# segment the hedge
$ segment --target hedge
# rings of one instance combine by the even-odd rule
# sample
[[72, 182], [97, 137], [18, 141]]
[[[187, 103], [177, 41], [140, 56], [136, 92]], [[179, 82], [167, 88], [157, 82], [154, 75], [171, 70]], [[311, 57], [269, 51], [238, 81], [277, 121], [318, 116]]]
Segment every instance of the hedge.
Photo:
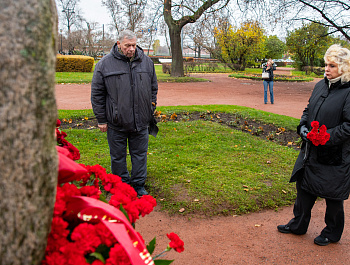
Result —
[[56, 72], [92, 72], [94, 63], [94, 58], [92, 57], [80, 55], [57, 55], [56, 66]]

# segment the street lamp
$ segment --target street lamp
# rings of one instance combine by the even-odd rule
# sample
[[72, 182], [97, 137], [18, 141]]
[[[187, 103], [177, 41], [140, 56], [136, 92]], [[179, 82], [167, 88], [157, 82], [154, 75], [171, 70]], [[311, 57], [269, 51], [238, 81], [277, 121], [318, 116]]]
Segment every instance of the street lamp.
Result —
[[64, 30], [60, 29], [60, 36], [61, 40], [60, 47], [60, 54], [64, 53], [63, 52], [62, 47], [62, 31]]
[[70, 45], [70, 33], [71, 21], [75, 14], [74, 8], [65, 8], [62, 10], [63, 14], [64, 12], [67, 20], [68, 36], [67, 34], [68, 42], [68, 47], [69, 53], [71, 48]]

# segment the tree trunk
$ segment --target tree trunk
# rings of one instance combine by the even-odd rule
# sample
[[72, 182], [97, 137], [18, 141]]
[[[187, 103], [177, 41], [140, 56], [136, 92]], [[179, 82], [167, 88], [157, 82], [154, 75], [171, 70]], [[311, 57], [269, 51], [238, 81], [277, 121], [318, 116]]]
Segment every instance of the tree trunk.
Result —
[[[171, 76], [179, 77], [184, 75], [183, 64], [181, 40], [181, 31], [183, 27], [187, 24], [196, 22], [205, 11], [220, 1], [220, 0], [200, 1], [203, 3], [196, 9], [198, 10], [193, 10], [193, 14], [184, 16], [177, 20], [174, 20], [172, 13], [172, 0], [164, 0], [163, 5], [163, 13], [164, 19], [169, 28], [169, 32], [171, 43], [172, 61], [171, 72]], [[224, 0], [222, 6], [217, 8], [217, 10], [222, 8], [227, 5], [230, 0]]]
[[0, 186], [0, 263], [17, 265], [28, 264], [40, 264], [43, 257], [53, 212], [57, 179], [57, 166], [58, 162], [54, 135], [57, 113], [54, 94], [57, 23], [56, 5], [54, 0], [0, 0], [0, 104], [0, 167], [1, 171]]
[[181, 29], [180, 27], [175, 25], [171, 25], [170, 27], [169, 25], [169, 32], [171, 44], [171, 52], [172, 56], [171, 71], [171, 76], [180, 77], [184, 76], [183, 63], [183, 56], [181, 44]]

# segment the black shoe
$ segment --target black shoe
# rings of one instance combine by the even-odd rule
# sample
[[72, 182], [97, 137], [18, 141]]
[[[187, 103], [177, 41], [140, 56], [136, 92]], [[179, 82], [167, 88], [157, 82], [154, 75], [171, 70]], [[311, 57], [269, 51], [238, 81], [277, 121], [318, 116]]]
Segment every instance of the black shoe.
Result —
[[277, 228], [279, 232], [284, 233], [292, 233], [292, 231], [291, 231], [289, 226], [287, 225], [278, 225]]
[[137, 193], [138, 197], [140, 197], [144, 195], [148, 195], [148, 193], [145, 189], [144, 186], [134, 186], [134, 189]]
[[314, 239], [314, 243], [320, 246], [326, 246], [331, 243], [335, 243], [329, 239], [328, 238], [321, 235], [320, 235]]

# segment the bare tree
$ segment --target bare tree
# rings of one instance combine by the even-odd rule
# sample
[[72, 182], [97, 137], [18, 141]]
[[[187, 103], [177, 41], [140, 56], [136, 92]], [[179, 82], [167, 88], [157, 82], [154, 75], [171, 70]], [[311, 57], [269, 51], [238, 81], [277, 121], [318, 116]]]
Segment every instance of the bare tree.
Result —
[[147, 7], [147, 0], [102, 0], [102, 4], [107, 7], [113, 21], [117, 33], [125, 29], [129, 29], [135, 32], [141, 30], [142, 24], [144, 20], [146, 7]]
[[186, 24], [195, 22], [206, 12], [215, 12], [221, 9], [227, 5], [230, 0], [210, 0], [206, 1], [186, 0], [173, 1], [171, 0], [164, 0], [164, 7], [163, 11], [164, 19], [169, 28], [169, 32], [171, 44], [172, 63], [171, 70], [171, 76], [184, 76], [183, 63], [183, 58], [181, 40], [181, 33], [182, 29]]
[[83, 29], [83, 39], [82, 37], [83, 44], [81, 48], [81, 49], [85, 55], [88, 55], [93, 57], [96, 58], [99, 56], [101, 56], [111, 48], [115, 42], [115, 40], [113, 36], [109, 33], [105, 32], [105, 30], [104, 25], [100, 26], [99, 23], [93, 22], [95, 23], [92, 23], [86, 22], [87, 29]]
[[192, 41], [194, 45], [196, 54], [199, 57], [201, 57], [201, 50], [205, 50], [209, 52], [212, 57], [216, 58], [218, 54], [217, 53], [218, 48], [216, 44], [216, 40], [214, 32], [216, 28], [222, 27], [222, 25], [228, 22], [230, 17], [230, 11], [226, 8], [213, 13], [207, 13], [203, 14], [201, 18], [195, 23], [190, 25], [189, 29], [187, 31], [187, 35]]
[[[269, 21], [269, 23], [285, 23], [296, 26], [294, 25], [300, 21], [299, 27], [305, 21], [317, 23], [330, 29], [328, 33], [330, 35], [337, 32], [344, 36], [348, 40], [350, 40], [350, 0], [247, 0], [245, 1], [241, 1], [241, 7], [244, 12], [254, 10], [258, 10], [265, 13], [264, 18]], [[262, 18], [262, 14], [260, 13], [260, 17]]]
[[54, 92], [57, 25], [56, 5], [54, 0], [18, 0], [16, 1], [1, 1], [0, 18], [1, 25], [0, 30], [0, 134], [0, 166], [1, 170], [0, 187], [0, 263], [17, 265], [26, 264], [40, 264], [44, 254], [53, 214], [57, 181], [57, 156], [54, 133], [57, 115]]
[[291, 19], [296, 20], [307, 21], [319, 24], [328, 27], [330, 30], [328, 34], [333, 34], [337, 32], [343, 35], [346, 39], [350, 41], [350, 11], [350, 1], [341, 1], [335, 0], [331, 1], [327, 0], [299, 0], [289, 1], [285, 0], [280, 2], [280, 11], [284, 12], [289, 7], [293, 6], [296, 11], [296, 15]]
[[71, 42], [71, 30], [73, 26], [77, 26], [80, 25], [83, 20], [83, 18], [79, 15], [80, 11], [77, 7], [77, 4], [81, 1], [79, 0], [59, 0], [58, 3], [61, 12], [59, 12], [60, 16], [59, 17], [63, 24], [67, 26], [67, 32], [68, 50], [70, 54], [74, 48], [73, 44]]

